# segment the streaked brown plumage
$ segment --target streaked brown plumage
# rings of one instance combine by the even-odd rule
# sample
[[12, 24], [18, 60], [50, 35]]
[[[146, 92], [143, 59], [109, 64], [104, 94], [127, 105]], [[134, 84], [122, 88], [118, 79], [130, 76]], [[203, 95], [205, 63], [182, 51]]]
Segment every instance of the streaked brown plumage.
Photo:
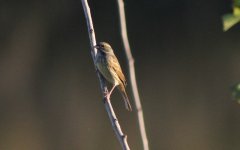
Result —
[[113, 84], [113, 86], [109, 93], [106, 94], [106, 96], [110, 97], [111, 94], [115, 87], [117, 86], [119, 90], [123, 97], [125, 104], [126, 110], [127, 108], [130, 112], [132, 110], [128, 97], [125, 90], [126, 85], [126, 81], [125, 77], [123, 73], [120, 65], [117, 58], [114, 53], [113, 50], [109, 44], [105, 42], [101, 42], [94, 46], [98, 49], [96, 59], [96, 64], [98, 69], [105, 79], [112, 84]]

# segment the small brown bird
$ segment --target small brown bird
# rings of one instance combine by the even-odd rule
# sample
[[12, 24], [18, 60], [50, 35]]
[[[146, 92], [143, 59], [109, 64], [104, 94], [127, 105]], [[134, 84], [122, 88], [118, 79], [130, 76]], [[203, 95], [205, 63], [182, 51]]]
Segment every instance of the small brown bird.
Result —
[[113, 50], [109, 44], [105, 42], [100, 42], [95, 46], [93, 47], [97, 48], [96, 64], [98, 69], [105, 79], [112, 84], [113, 84], [113, 86], [109, 93], [106, 94], [106, 97], [110, 98], [110, 96], [115, 87], [117, 86], [119, 90], [123, 97], [125, 104], [126, 109], [130, 111], [132, 111], [132, 109], [125, 89], [126, 85], [126, 81], [125, 77], [123, 73], [120, 65], [117, 58], [114, 53]]

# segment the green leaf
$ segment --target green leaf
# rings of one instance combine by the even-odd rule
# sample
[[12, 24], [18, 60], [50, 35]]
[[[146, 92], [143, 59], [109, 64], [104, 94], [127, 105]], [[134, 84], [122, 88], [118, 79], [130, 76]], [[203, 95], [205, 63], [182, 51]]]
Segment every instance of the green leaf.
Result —
[[233, 11], [234, 16], [239, 16], [240, 14], [240, 7], [235, 7], [234, 6]]
[[240, 7], [240, 0], [234, 0], [234, 6], [236, 7]]
[[226, 31], [228, 30], [233, 26], [239, 22], [240, 22], [240, 0], [234, 0], [233, 3], [233, 14], [227, 14], [223, 15], [222, 19], [223, 21], [223, 30]]
[[240, 103], [240, 83], [235, 84], [231, 89], [232, 91], [232, 96], [233, 96], [235, 100], [237, 100], [238, 103]]
[[223, 30], [226, 31], [228, 30], [233, 26], [239, 22], [240, 22], [240, 12], [235, 12], [238, 13], [239, 13], [239, 15], [227, 14], [226, 14], [222, 17], [223, 21]]

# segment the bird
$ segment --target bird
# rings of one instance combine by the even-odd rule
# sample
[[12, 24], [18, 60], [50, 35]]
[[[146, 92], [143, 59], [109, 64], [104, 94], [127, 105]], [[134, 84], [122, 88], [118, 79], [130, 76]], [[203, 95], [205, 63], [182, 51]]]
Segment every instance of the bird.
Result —
[[111, 46], [106, 42], [99, 42], [93, 47], [97, 49], [96, 60], [96, 65], [97, 69], [106, 80], [114, 86], [112, 88], [109, 93], [108, 91], [105, 95], [105, 97], [109, 99], [113, 91], [117, 86], [124, 100], [126, 109], [130, 111], [132, 111], [132, 108], [128, 97], [125, 89], [126, 87], [126, 80], [118, 60], [114, 53], [114, 52]]

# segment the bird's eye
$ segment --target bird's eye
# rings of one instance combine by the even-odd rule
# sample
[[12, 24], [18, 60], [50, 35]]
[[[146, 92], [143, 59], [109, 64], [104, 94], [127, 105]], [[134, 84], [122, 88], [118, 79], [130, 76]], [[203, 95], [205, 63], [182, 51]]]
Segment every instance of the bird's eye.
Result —
[[104, 45], [101, 45], [102, 48], [104, 48]]

